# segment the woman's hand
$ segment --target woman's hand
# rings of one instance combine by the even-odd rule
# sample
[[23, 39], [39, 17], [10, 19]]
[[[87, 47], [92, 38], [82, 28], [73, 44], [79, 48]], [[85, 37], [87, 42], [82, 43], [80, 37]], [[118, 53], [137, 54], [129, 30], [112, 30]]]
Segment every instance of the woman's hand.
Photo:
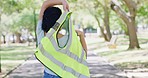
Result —
[[67, 1], [66, 0], [62, 0], [62, 3], [64, 11], [69, 11], [69, 6]]

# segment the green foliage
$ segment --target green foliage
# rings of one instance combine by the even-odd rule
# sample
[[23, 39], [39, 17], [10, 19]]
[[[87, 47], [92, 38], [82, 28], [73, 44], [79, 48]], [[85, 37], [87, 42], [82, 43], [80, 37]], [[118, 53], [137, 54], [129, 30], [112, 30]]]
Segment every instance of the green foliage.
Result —
[[[12, 31], [16, 31], [20, 30], [21, 27], [29, 29], [29, 31], [33, 31], [34, 29], [34, 21], [33, 10], [39, 11], [40, 7], [41, 7], [40, 5], [42, 4], [43, 0], [39, 1], [40, 0], [0, 0], [1, 20], [1, 27], [0, 31], [8, 30], [9, 27], [11, 30]], [[77, 24], [83, 24], [86, 28], [88, 23], [88, 22], [92, 25], [90, 26], [95, 26], [94, 24], [98, 25], [96, 24], [98, 23], [93, 23], [97, 21], [95, 21], [94, 16], [90, 16], [89, 11], [90, 11], [92, 15], [94, 15], [99, 19], [101, 26], [103, 26], [103, 22], [102, 18], [104, 17], [104, 13], [103, 6], [107, 6], [109, 9], [110, 4], [110, 0], [91, 0], [68, 0], [69, 3], [71, 8], [70, 8], [73, 13], [73, 15], [72, 15], [74, 19]], [[137, 13], [138, 17], [137, 18], [141, 17], [140, 18], [145, 21], [143, 22], [146, 24], [148, 21], [146, 18], [147, 16], [148, 18], [147, 12], [148, 14], [148, 1], [144, 0], [138, 2], [137, 0], [136, 0], [138, 4], [138, 9]], [[121, 28], [123, 30], [127, 31], [127, 29], [121, 20], [117, 19], [115, 14], [111, 14], [110, 17], [111, 29], [114, 30]], [[125, 6], [123, 1], [121, 0], [121, 5], [124, 11], [128, 12], [128, 10], [126, 6]], [[3, 19], [8, 19], [8, 22], [4, 22]], [[138, 18], [137, 20], [137, 23], [141, 22]], [[5, 14], [6, 18], [5, 18], [1, 16], [4, 16]], [[36, 16], [38, 15], [36, 14], [35, 14]], [[25, 11], [27, 12], [24, 12]]]
[[144, 62], [138, 61], [140, 62], [125, 62], [117, 64], [115, 64], [115, 66], [121, 69], [131, 69], [144, 68], [148, 68], [148, 62]]
[[[1, 27], [0, 31], [6, 32], [4, 31], [15, 32], [15, 31], [19, 32], [21, 28], [25, 28], [29, 30], [29, 31], [33, 31], [34, 29], [34, 16], [33, 12], [35, 8], [37, 11], [40, 7], [40, 3], [42, 3], [42, 1], [34, 0], [0, 0], [0, 5], [1, 9], [0, 7], [1, 13], [1, 19], [3, 20], [0, 20], [1, 21], [1, 25], [2, 29]], [[35, 15], [37, 19], [37, 14], [35, 14]], [[9, 28], [10, 30], [7, 29]]]
[[[2, 60], [25, 60], [28, 56], [29, 55], [30, 55], [34, 52], [34, 48], [29, 46], [11, 46], [11, 48], [9, 47], [3, 47], [0, 49], [1, 51], [2, 58], [1, 56]], [[15, 56], [17, 57], [14, 57]]]
[[[37, 15], [35, 13], [36, 19], [34, 19], [34, 17], [33, 13], [29, 12], [31, 13], [26, 13], [21, 15], [20, 18], [20, 19], [17, 23], [18, 26], [23, 26], [20, 28], [24, 28], [29, 30], [30, 31], [34, 31], [34, 20], [37, 20]], [[27, 12], [28, 12], [28, 11], [27, 10]]]
[[[148, 17], [148, 5], [141, 5], [138, 10], [138, 15], [140, 16], [144, 16]], [[142, 2], [142, 4], [143, 4], [143, 3]]]
[[9, 14], [13, 13], [14, 12], [18, 12], [19, 13], [23, 8], [22, 4], [20, 0], [1, 0], [0, 2], [0, 6], [2, 10], [2, 13]]
[[136, 22], [138, 26], [147, 26], [148, 28], [147, 23], [148, 25], [148, 18], [147, 20], [148, 14], [148, 4], [147, 6], [148, 2], [147, 0], [141, 0], [143, 1], [139, 1], [137, 12], [137, 17]]

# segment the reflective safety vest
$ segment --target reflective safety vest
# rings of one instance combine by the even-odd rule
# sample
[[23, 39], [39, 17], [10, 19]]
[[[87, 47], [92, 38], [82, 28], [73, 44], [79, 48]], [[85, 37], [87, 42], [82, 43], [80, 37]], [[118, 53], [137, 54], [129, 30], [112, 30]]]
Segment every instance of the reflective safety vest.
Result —
[[[71, 13], [72, 12], [64, 12], [56, 22], [54, 26], [50, 29], [44, 38], [42, 38], [41, 42], [38, 46], [37, 51], [35, 53], [36, 58], [45, 66], [54, 72], [58, 75], [63, 78], [90, 78], [90, 76], [89, 69], [87, 65], [85, 53], [74, 29], [74, 25], [73, 27], [70, 19]], [[57, 44], [59, 44], [57, 37], [58, 30], [60, 30], [63, 25], [64, 25], [68, 26], [69, 36], [68, 34], [68, 39], [65, 46], [63, 47], [61, 47]]]

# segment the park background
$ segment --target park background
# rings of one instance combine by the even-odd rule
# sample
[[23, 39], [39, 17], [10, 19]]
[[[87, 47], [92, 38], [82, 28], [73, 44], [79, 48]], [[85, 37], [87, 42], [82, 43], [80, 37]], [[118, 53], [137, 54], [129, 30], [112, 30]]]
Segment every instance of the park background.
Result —
[[[88, 47], [88, 52], [92, 52], [100, 57], [104, 58], [108, 62], [120, 70], [126, 73], [137, 73], [130, 75], [126, 74], [127, 78], [128, 77], [147, 78], [148, 76], [144, 76], [148, 73], [148, 4], [148, 0], [68, 0], [70, 8], [70, 11], [72, 11], [72, 21], [75, 28], [80, 30], [84, 32]], [[26, 61], [33, 56], [36, 46], [36, 34], [35, 32], [39, 14], [40, 8], [44, 0], [0, 0], [0, 77], [4, 77], [12, 73], [16, 69], [20, 66]], [[61, 8], [62, 10], [62, 6], [58, 6]], [[99, 74], [99, 72], [96, 73]], [[95, 77], [98, 78], [100, 77]]]

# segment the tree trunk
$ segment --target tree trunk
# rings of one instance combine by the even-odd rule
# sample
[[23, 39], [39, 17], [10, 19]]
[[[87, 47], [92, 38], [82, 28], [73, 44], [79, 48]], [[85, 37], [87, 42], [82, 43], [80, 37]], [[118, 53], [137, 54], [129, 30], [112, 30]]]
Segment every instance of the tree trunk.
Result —
[[1, 65], [1, 54], [0, 57], [0, 74], [2, 72]]
[[111, 7], [116, 13], [117, 14], [118, 14], [125, 23], [127, 25], [129, 37], [130, 45], [129, 43], [129, 48], [128, 49], [140, 48], [139, 43], [137, 38], [136, 29], [135, 19], [136, 15], [136, 5], [134, 1], [130, 0], [123, 0], [128, 8], [129, 10], [129, 15], [127, 15], [127, 13], [123, 11], [118, 1], [119, 0], [112, 0], [111, 3]]
[[106, 6], [108, 5], [106, 0], [104, 0], [105, 2], [104, 1], [105, 5], [103, 8], [104, 10], [104, 18], [103, 19], [105, 28], [107, 32], [106, 35], [107, 33], [106, 37], [107, 35], [107, 41], [110, 41], [111, 37], [111, 35], [109, 23], [109, 8]]
[[16, 43], [21, 43], [22, 42], [20, 38], [21, 36], [22, 35], [18, 32], [14, 33], [16, 34]]
[[15, 37], [14, 39], [15, 35], [13, 33], [12, 35], [13, 39], [12, 43], [15, 43]]
[[[1, 53], [0, 56], [0, 74], [2, 72], [1, 65]], [[0, 46], [1, 48], [1, 44]]]
[[100, 24], [100, 22], [96, 15], [94, 15], [95, 18], [101, 31], [101, 33], [103, 36], [105, 41], [108, 41], [107, 35], [104, 33], [104, 29]]
[[133, 18], [132, 22], [128, 22], [127, 24], [129, 35], [129, 40], [130, 42], [128, 50], [129, 49], [140, 48], [139, 43], [137, 38], [136, 29], [135, 23]]
[[101, 31], [102, 36], [103, 35], [105, 41], [108, 41], [107, 35], [104, 33], [104, 28], [100, 26], [99, 27]]
[[109, 19], [108, 15], [105, 15], [108, 13], [105, 13], [104, 24], [106, 31], [107, 42], [108, 40], [109, 42], [111, 38], [111, 34], [109, 24]]
[[36, 13], [35, 9], [33, 9], [34, 21], [35, 32], [34, 30], [35, 35], [36, 47], [38, 46], [37, 42], [37, 38], [36, 27], [37, 23], [36, 25], [37, 21], [36, 23], [36, 15], [35, 11]]
[[[0, 74], [2, 72], [1, 65], [1, 53], [0, 56]], [[1, 35], [0, 37], [0, 48], [1, 46]]]
[[6, 41], [6, 36], [2, 34], [3, 38], [3, 42], [5, 45]]

